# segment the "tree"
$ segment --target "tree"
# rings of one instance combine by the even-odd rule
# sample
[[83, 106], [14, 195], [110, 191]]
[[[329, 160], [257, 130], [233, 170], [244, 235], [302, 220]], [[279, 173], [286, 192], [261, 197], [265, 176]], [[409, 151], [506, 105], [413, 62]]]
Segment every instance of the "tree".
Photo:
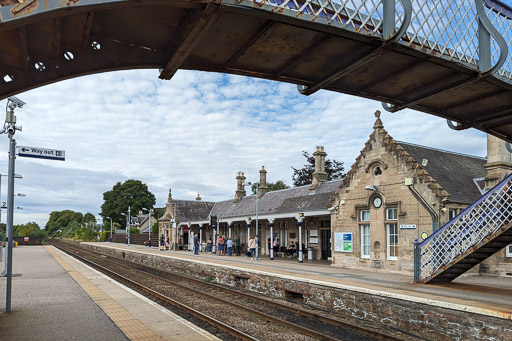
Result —
[[138, 180], [129, 179], [122, 184], [119, 182], [113, 186], [112, 190], [108, 191], [103, 194], [104, 202], [102, 206], [100, 215], [106, 220], [106, 216], [112, 218], [114, 222], [119, 222], [123, 227], [126, 226], [127, 217], [120, 214], [123, 213], [127, 214], [128, 208], [129, 206], [133, 215], [136, 215], [142, 208], [149, 209], [153, 208], [156, 202], [155, 196], [149, 191], [147, 185]]
[[54, 211], [50, 213], [50, 218], [45, 226], [45, 230], [51, 235], [56, 231], [60, 229], [62, 230], [68, 226], [73, 222], [75, 222], [78, 224], [82, 223], [83, 217], [82, 213], [69, 210], [65, 210], [61, 211]]
[[46, 236], [46, 232], [45, 230], [41, 230], [38, 224], [34, 222], [29, 222], [29, 223], [22, 225], [16, 225], [13, 227], [15, 236], [24, 237], [45, 238]]
[[[283, 180], [279, 180], [274, 183], [270, 182], [267, 182], [267, 186], [270, 192], [271, 191], [275, 191], [285, 189], [287, 189], [291, 187], [287, 185], [286, 184]], [[259, 183], [254, 183], [251, 187], [252, 193], [255, 194], [257, 193], [257, 188], [258, 190]]]
[[87, 226], [94, 226], [96, 223], [97, 222], [95, 216], [91, 213], [87, 212], [83, 217], [82, 222], [83, 223]]
[[[294, 173], [292, 178], [294, 186], [301, 186], [306, 185], [312, 183], [313, 175], [315, 168], [315, 158], [306, 151], [303, 151], [303, 155], [307, 161], [303, 168], [297, 169], [293, 167]], [[342, 161], [340, 161], [325, 159], [325, 171], [327, 174], [327, 180], [334, 180], [343, 179], [345, 176], [344, 169], [344, 165]]]

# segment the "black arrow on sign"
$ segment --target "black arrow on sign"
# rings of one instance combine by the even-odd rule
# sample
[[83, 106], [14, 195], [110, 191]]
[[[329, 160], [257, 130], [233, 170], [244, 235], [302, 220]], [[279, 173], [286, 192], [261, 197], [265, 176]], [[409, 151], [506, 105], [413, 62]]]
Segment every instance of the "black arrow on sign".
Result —
[[24, 152], [28, 151], [31, 149], [22, 148], [21, 150]]

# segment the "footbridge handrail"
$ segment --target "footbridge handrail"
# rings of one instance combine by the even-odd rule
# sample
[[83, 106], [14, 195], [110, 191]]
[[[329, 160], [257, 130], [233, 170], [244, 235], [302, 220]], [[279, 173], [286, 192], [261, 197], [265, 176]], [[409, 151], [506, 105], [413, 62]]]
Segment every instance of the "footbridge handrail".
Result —
[[[232, 3], [238, 5], [255, 7], [304, 20], [338, 27], [368, 36], [380, 38], [384, 43], [395, 42], [421, 51], [425, 53], [446, 59], [477, 71], [484, 77], [492, 75], [512, 84], [512, 57], [509, 52], [508, 45], [512, 45], [512, 9], [498, 0], [464, 0], [450, 1], [438, 0], [434, 1], [414, 0], [266, 0], [222, 0], [223, 3]], [[301, 93], [308, 95], [319, 89], [315, 83], [313, 91], [310, 87], [299, 87]], [[395, 16], [401, 24], [395, 29]], [[394, 34], [390, 35], [390, 29]]]
[[467, 254], [477, 249], [481, 244], [501, 231], [508, 229], [512, 220], [512, 173], [442, 227], [422, 242], [415, 244], [415, 282], [426, 282], [460, 260]]

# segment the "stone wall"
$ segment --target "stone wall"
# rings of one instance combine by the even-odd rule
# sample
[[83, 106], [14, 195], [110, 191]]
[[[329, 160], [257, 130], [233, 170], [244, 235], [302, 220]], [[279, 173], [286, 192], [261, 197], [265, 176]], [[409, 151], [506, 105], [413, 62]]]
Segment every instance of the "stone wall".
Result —
[[305, 279], [298, 281], [297, 277], [273, 275], [259, 271], [218, 265], [197, 261], [184, 260], [178, 257], [146, 253], [138, 251], [129, 251], [91, 244], [82, 244], [82, 247], [108, 255], [168, 271], [177, 272], [196, 278], [212, 280], [217, 283], [240, 288], [278, 298], [287, 298], [302, 299], [305, 304], [335, 312], [344, 317], [353, 317], [371, 324], [385, 325], [391, 334], [396, 330], [424, 339], [433, 340], [508, 340], [512, 334], [512, 325], [510, 319], [487, 315], [474, 311], [467, 307], [455, 305], [451, 308], [436, 306], [435, 301], [418, 298], [397, 294], [379, 292], [375, 290], [337, 285], [328, 285], [324, 282]]

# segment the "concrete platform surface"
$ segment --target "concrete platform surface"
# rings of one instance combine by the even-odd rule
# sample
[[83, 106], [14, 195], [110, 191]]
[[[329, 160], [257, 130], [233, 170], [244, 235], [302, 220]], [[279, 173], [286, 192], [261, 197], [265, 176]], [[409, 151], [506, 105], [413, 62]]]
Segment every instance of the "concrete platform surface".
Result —
[[[6, 286], [6, 277], [0, 278], [0, 340], [106, 340], [110, 341], [121, 340], [199, 340], [217, 340], [219, 339], [164, 309], [157, 304], [123, 286], [52, 247], [46, 246], [21, 246], [14, 249], [13, 277], [11, 313], [5, 314]], [[1, 262], [0, 266], [2, 270], [5, 264]]]
[[452, 283], [432, 285], [414, 284], [412, 276], [394, 273], [387, 273], [374, 270], [358, 269], [344, 269], [332, 267], [328, 261], [305, 260], [300, 264], [296, 258], [277, 257], [270, 261], [269, 256], [263, 255], [257, 262], [245, 256], [220, 256], [203, 252], [196, 256], [190, 251], [160, 251], [156, 248], [150, 248], [142, 246], [111, 243], [90, 243], [98, 246], [119, 248], [139, 252], [149, 252], [166, 257], [175, 257], [196, 262], [214, 263], [222, 266], [247, 269], [249, 271], [261, 271], [266, 274], [274, 274], [278, 276], [300, 277], [302, 280], [345, 288], [352, 290], [447, 308], [471, 312], [511, 320], [512, 325], [512, 278], [471, 275], [463, 275]]

